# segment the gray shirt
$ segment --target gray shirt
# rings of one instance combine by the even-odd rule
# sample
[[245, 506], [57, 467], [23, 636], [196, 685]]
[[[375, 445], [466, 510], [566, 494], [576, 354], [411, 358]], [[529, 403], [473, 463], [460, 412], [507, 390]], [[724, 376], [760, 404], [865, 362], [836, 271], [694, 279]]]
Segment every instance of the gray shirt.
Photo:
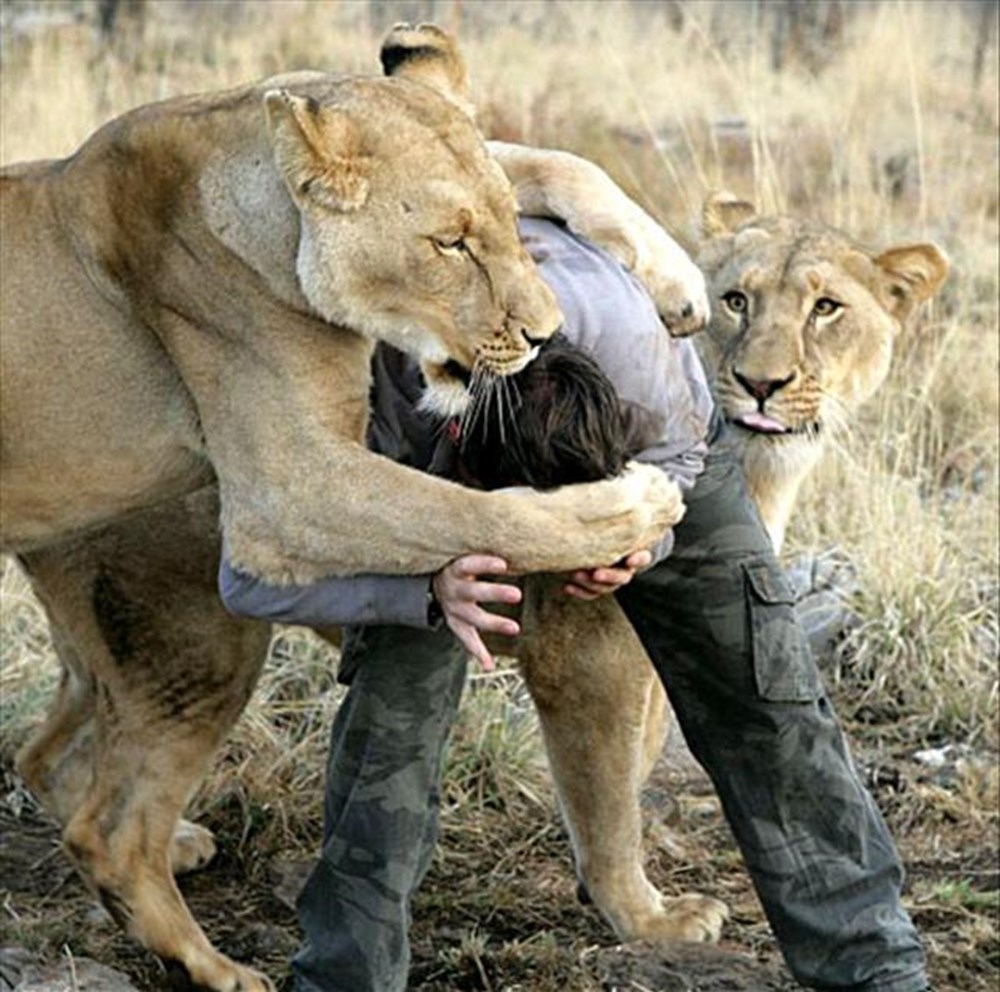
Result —
[[[612, 257], [552, 221], [522, 217], [519, 227], [523, 241], [558, 300], [564, 316], [563, 332], [569, 340], [590, 353], [614, 384], [626, 411], [632, 408], [663, 425], [658, 440], [635, 457], [660, 467], [687, 491], [703, 468], [712, 401], [702, 368], [690, 340], [668, 336], [647, 293], [630, 273]], [[276, 586], [231, 568], [224, 552], [218, 583], [225, 606], [234, 614], [312, 626], [380, 623], [426, 627], [430, 577], [374, 575], [328, 578], [306, 586]], [[423, 384], [415, 361], [380, 345], [374, 361], [369, 445], [376, 451], [412, 467], [427, 470], [433, 462], [439, 434], [434, 418], [416, 408]], [[654, 551], [654, 561], [664, 558], [672, 546], [672, 533]]]

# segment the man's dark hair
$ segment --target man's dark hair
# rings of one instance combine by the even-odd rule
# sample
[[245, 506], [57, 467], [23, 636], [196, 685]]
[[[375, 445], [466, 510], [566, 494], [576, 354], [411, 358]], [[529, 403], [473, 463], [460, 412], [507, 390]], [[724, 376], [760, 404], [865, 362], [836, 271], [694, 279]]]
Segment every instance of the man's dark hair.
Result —
[[537, 357], [519, 374], [489, 383], [491, 391], [503, 390], [503, 403], [482, 396], [475, 399], [481, 409], [470, 412], [461, 437], [461, 463], [465, 474], [486, 490], [513, 485], [528, 485], [540, 489], [607, 478], [620, 474], [629, 455], [625, 423], [617, 395], [609, 379], [591, 357], [558, 334], [543, 345]]

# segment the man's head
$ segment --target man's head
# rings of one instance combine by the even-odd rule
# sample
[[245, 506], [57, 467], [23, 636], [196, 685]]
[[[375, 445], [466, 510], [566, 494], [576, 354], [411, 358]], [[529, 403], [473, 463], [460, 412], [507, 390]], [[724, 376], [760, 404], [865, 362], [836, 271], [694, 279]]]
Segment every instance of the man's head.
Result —
[[516, 375], [492, 381], [466, 417], [461, 438], [462, 470], [477, 484], [487, 489], [524, 484], [541, 489], [617, 476], [623, 469], [629, 453], [626, 425], [614, 387], [594, 360], [559, 334], [544, 345], [533, 362]]

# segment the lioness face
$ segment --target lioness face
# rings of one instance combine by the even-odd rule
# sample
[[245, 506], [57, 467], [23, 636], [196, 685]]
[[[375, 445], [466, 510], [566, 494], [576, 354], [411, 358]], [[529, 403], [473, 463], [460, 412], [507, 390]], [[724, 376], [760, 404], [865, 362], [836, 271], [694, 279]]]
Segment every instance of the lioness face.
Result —
[[440, 95], [426, 87], [401, 79], [351, 81], [337, 96], [337, 105], [324, 105], [284, 92], [268, 94], [267, 103], [275, 155], [302, 220], [297, 269], [304, 296], [324, 319], [394, 345], [420, 358], [429, 381], [434, 405], [452, 412], [462, 406], [467, 378], [474, 368], [502, 376], [521, 370], [533, 356], [537, 345], [557, 331], [562, 319], [553, 296], [518, 239], [514, 195], [500, 168], [490, 159], [470, 119]]
[[770, 444], [815, 442], [824, 426], [846, 420], [846, 413], [875, 393], [888, 373], [894, 340], [909, 309], [937, 289], [948, 268], [941, 252], [932, 245], [918, 245], [873, 256], [838, 231], [785, 218], [754, 219], [706, 244], [700, 259], [708, 278], [713, 308], [705, 345], [707, 365], [715, 377], [716, 394], [728, 420]]

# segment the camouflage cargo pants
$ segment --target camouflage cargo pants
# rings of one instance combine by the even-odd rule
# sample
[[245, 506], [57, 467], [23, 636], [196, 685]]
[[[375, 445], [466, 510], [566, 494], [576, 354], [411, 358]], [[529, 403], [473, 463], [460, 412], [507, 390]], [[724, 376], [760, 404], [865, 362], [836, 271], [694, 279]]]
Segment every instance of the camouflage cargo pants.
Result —
[[339, 676], [350, 688], [335, 717], [328, 761], [322, 853], [299, 898], [299, 917], [307, 940], [293, 961], [297, 990], [304, 992], [401, 992], [406, 986], [409, 963], [410, 899], [426, 872], [436, 839], [440, 770], [447, 737], [459, 703], [467, 667], [466, 654], [447, 629], [434, 631], [387, 626], [348, 629], [343, 646]]
[[687, 514], [676, 530], [676, 543], [670, 558], [623, 589], [617, 597], [661, 676], [690, 749], [711, 777], [784, 957], [796, 978], [808, 987], [889, 992], [922, 992], [927, 986], [921, 942], [900, 901], [902, 871], [898, 854], [875, 804], [860, 782], [792, 605], [792, 594], [748, 493], [732, 435], [714, 441], [707, 467], [689, 497]]
[[[792, 608], [790, 592], [749, 496], [728, 436], [713, 445], [708, 467], [693, 491], [670, 558], [639, 577], [618, 596], [663, 679], [689, 745], [712, 778], [783, 953], [796, 978], [810, 987], [875, 992], [921, 992], [926, 986], [921, 942], [899, 901], [902, 873], [897, 853], [875, 805], [859, 781]], [[462, 653], [447, 633], [383, 627], [352, 633], [344, 655], [352, 685], [335, 723], [330, 757], [324, 852], [299, 901], [306, 943], [294, 962], [298, 992], [400, 992], [407, 986], [409, 901], [426, 868], [434, 840], [441, 755], [465, 674]]]

